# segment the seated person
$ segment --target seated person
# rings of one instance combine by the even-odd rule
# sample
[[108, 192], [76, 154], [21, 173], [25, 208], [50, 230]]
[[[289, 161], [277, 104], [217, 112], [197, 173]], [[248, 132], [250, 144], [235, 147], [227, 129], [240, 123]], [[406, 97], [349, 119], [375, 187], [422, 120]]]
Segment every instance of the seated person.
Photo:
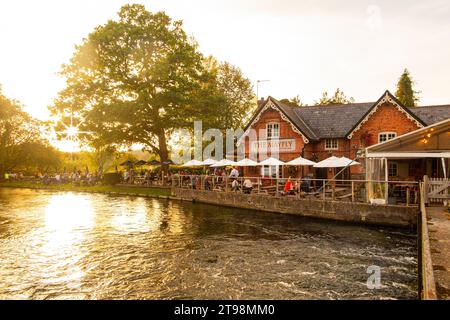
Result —
[[211, 190], [211, 182], [210, 184], [209, 179], [206, 179], [204, 183], [204, 186], [205, 190]]
[[301, 183], [301, 191], [308, 193], [311, 192], [311, 178], [309, 176], [305, 176]]
[[243, 193], [250, 194], [252, 192], [253, 186], [253, 185], [250, 179], [247, 178], [243, 183]]
[[284, 187], [284, 192], [285, 196], [287, 194], [295, 194], [294, 186], [291, 180], [291, 177], [289, 177], [286, 182], [285, 186]]
[[239, 184], [237, 180], [238, 179], [234, 179], [232, 182], [231, 187], [232, 187], [232, 191], [236, 191], [239, 190]]

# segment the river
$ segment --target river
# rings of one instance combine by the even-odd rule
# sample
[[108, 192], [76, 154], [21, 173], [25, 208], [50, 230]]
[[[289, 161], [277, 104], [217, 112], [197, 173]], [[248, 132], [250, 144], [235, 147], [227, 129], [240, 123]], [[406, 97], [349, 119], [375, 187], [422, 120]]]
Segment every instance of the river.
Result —
[[[362, 226], [253, 211], [167, 200], [98, 194], [0, 188], [0, 299], [417, 299], [417, 247], [415, 234], [410, 230]], [[370, 266], [378, 266], [380, 271], [380, 287], [369, 289], [366, 280], [372, 275], [366, 272]]]

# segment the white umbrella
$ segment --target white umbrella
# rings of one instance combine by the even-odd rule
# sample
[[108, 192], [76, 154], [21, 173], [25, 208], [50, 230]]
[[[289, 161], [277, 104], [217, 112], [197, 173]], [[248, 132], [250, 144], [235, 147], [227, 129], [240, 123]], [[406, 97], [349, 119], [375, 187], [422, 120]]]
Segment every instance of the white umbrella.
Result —
[[339, 157], [339, 162], [341, 165], [341, 167], [353, 166], [354, 165], [359, 165], [360, 163], [345, 157], [341, 157], [340, 159]]
[[223, 159], [219, 161], [213, 165], [210, 166], [212, 167], [218, 167], [231, 166], [236, 165], [236, 162], [235, 162], [227, 159]]
[[341, 167], [342, 165], [342, 161], [339, 160], [340, 158], [333, 156], [319, 162], [314, 165], [315, 168], [330, 168]]
[[191, 160], [182, 165], [184, 167], [190, 167], [199, 166], [203, 166], [203, 162], [199, 161], [194, 159], [195, 160]]
[[311, 166], [316, 164], [316, 163], [307, 159], [300, 157], [297, 158], [286, 163], [286, 165], [295, 166]]
[[269, 157], [271, 158], [266, 159], [258, 164], [258, 165], [263, 166], [281, 166], [286, 164], [284, 162], [272, 157]]
[[203, 161], [203, 165], [208, 166], [216, 164], [219, 161], [217, 161], [213, 159], [209, 158]]
[[321, 161], [314, 165], [315, 168], [334, 168], [350, 166], [354, 165], [358, 165], [359, 163], [355, 161], [352, 162], [352, 160], [345, 157], [338, 158], [338, 157], [333, 156]]
[[236, 163], [236, 166], [243, 166], [241, 167], [250, 166], [257, 166], [258, 164], [258, 163], [250, 159], [245, 158], [241, 160]]

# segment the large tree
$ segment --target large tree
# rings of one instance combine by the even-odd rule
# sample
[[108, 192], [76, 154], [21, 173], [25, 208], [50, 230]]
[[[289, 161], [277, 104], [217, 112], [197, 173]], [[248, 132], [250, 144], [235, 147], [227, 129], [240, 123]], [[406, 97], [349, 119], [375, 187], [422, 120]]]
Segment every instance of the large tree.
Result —
[[401, 102], [407, 107], [413, 107], [418, 103], [419, 99], [418, 95], [420, 92], [413, 90], [414, 82], [408, 70], [406, 68], [399, 79], [397, 85], [396, 96], [399, 100]]
[[201, 91], [199, 91], [198, 99], [197, 103], [204, 106], [204, 109], [200, 120], [203, 120], [205, 128], [216, 128], [221, 130], [242, 128], [246, 123], [256, 108], [256, 99], [251, 82], [249, 79], [244, 76], [240, 68], [234, 66], [227, 62], [219, 62], [211, 56], [204, 60], [208, 71], [208, 79], [204, 84]]
[[163, 12], [154, 13], [148, 12], [143, 5], [126, 5], [121, 8], [118, 20], [110, 20], [106, 24], [99, 26], [78, 46], [69, 64], [63, 66], [62, 74], [67, 80], [67, 86], [59, 95], [52, 110], [64, 118], [72, 114], [81, 129], [92, 132], [89, 136], [90, 142], [114, 145], [131, 145], [137, 143], [144, 145], [146, 149], [157, 154], [163, 162], [169, 159], [168, 140], [174, 128], [189, 126], [194, 119], [199, 117], [201, 111], [195, 99], [206, 77], [202, 55], [198, 51], [196, 43], [185, 34], [180, 21], [173, 21]]
[[0, 180], [3, 179], [6, 172], [11, 171], [22, 165], [28, 165], [32, 159], [33, 155], [37, 149], [41, 150], [47, 146], [41, 137], [40, 128], [42, 124], [24, 111], [20, 103], [4, 96], [0, 86]]
[[323, 92], [322, 97], [318, 100], [313, 103], [316, 105], [328, 105], [341, 104], [345, 104], [354, 103], [354, 98], [352, 97], [347, 97], [343, 91], [338, 88], [337, 88], [335, 92], [332, 97], [329, 97], [327, 91]]

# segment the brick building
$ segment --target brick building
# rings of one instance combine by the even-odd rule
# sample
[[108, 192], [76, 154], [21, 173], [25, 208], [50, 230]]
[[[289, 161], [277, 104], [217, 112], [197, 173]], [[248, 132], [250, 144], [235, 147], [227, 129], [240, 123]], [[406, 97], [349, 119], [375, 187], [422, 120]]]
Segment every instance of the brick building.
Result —
[[[287, 105], [271, 97], [259, 103], [259, 107], [245, 128], [239, 143], [244, 143], [245, 157], [260, 161], [272, 155], [273, 149], [278, 151], [277, 157], [281, 160], [287, 162], [300, 156], [317, 162], [332, 156], [343, 156], [353, 159], [368, 146], [395, 138], [404, 134], [446, 119], [450, 118], [450, 105], [432, 106], [426, 106], [411, 108], [406, 107], [387, 90], [376, 102], [338, 105], [298, 107]], [[248, 167], [244, 169], [244, 175], [251, 176], [288, 176], [299, 177], [308, 173], [313, 173], [316, 178], [329, 178], [332, 174], [331, 170], [321, 169], [290, 167], [281, 168], [275, 167]], [[343, 178], [364, 177], [364, 165], [355, 166], [343, 173]], [[410, 174], [415, 168], [400, 168], [402, 172]]]

